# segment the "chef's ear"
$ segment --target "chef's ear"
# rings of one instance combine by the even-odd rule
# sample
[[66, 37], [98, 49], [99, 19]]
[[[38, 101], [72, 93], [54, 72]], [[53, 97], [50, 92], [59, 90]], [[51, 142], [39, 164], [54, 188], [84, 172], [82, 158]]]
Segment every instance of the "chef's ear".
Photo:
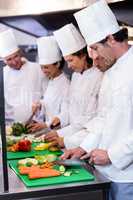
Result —
[[57, 66], [59, 69], [61, 64], [59, 60], [57, 63]]
[[114, 35], [109, 35], [107, 39], [107, 44], [112, 47], [112, 45], [113, 47], [116, 42], [113, 36]]

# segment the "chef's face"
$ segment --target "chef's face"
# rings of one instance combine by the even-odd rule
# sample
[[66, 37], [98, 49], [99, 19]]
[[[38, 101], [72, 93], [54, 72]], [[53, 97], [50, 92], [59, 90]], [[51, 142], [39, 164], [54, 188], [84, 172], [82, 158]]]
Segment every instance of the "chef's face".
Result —
[[104, 43], [97, 43], [93, 45], [92, 44], [89, 48], [88, 46], [88, 51], [89, 55], [93, 60], [93, 65], [97, 67], [97, 68], [103, 72], [104, 72], [110, 68], [116, 61], [115, 56], [113, 50], [110, 45], [109, 45], [106, 43], [102, 44]]
[[16, 70], [18, 70], [22, 67], [23, 63], [21, 57], [21, 55], [19, 51], [18, 51], [14, 53], [9, 56], [8, 56], [4, 58], [4, 62], [10, 67]]
[[41, 68], [43, 72], [49, 79], [54, 78], [56, 77], [59, 72], [59, 66], [58, 65], [60, 64], [56, 63], [58, 64], [51, 64], [45, 65], [41, 65]]
[[86, 56], [82, 55], [81, 56], [73, 55], [67, 55], [69, 56], [65, 56], [64, 58], [68, 65], [68, 68], [71, 68], [73, 71], [78, 72], [79, 72], [79, 73], [83, 71], [86, 66]]

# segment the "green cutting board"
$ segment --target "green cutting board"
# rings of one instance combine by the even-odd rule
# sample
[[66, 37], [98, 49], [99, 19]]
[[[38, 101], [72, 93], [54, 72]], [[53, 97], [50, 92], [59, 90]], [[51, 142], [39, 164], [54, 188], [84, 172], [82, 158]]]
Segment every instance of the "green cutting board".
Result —
[[29, 179], [27, 175], [20, 175], [20, 174], [17, 167], [18, 160], [11, 160], [9, 161], [8, 161], [10, 166], [27, 187], [29, 187], [44, 186], [51, 185], [62, 184], [75, 182], [88, 181], [92, 181], [96, 178], [91, 174], [87, 171], [87, 170], [80, 166], [72, 167], [69, 168], [69, 170], [77, 170], [80, 172], [77, 174], [72, 174], [71, 176], [67, 177], [62, 175], [57, 177], [42, 178], [31, 180]]
[[43, 155], [51, 153], [53, 154], [60, 155], [63, 153], [61, 151], [57, 151], [53, 152], [52, 150], [52, 152], [48, 150], [38, 151], [34, 150], [34, 147], [40, 143], [34, 143], [33, 142], [31, 151], [27, 152], [7, 152], [7, 159], [9, 160], [14, 159], [18, 159], [30, 157], [34, 157], [36, 155]]

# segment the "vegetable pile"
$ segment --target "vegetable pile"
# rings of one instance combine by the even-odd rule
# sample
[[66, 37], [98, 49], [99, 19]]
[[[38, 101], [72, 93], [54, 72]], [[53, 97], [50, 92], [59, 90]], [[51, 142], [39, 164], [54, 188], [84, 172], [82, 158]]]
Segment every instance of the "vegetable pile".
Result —
[[11, 126], [12, 130], [12, 134], [15, 136], [21, 136], [23, 134], [27, 134], [28, 132], [28, 128], [23, 124], [19, 122], [15, 122], [17, 123], [13, 123], [12, 128]]
[[29, 140], [25, 139], [21, 139], [21, 140], [15, 143], [14, 144], [10, 143], [11, 144], [13, 145], [9, 145], [9, 142], [8, 140], [8, 144], [7, 151], [12, 152], [25, 151], [23, 152], [31, 151], [31, 142]]

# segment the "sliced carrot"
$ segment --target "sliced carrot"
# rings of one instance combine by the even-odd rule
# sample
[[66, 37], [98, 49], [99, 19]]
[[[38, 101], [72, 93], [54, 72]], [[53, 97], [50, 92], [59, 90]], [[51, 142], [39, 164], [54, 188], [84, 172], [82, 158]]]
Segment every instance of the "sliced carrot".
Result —
[[29, 179], [33, 179], [40, 178], [50, 177], [59, 176], [60, 174], [60, 172], [56, 170], [47, 168], [43, 169], [39, 169], [38, 171], [34, 171], [30, 170], [29, 174], [28, 172]]
[[30, 170], [30, 167], [24, 166], [19, 166], [19, 169], [18, 167], [20, 174], [28, 174]]
[[39, 170], [39, 166], [34, 166], [34, 165], [30, 167], [24, 166], [19, 166], [19, 170], [20, 174], [28, 174], [30, 171], [34, 171], [32, 172], [37, 171]]

